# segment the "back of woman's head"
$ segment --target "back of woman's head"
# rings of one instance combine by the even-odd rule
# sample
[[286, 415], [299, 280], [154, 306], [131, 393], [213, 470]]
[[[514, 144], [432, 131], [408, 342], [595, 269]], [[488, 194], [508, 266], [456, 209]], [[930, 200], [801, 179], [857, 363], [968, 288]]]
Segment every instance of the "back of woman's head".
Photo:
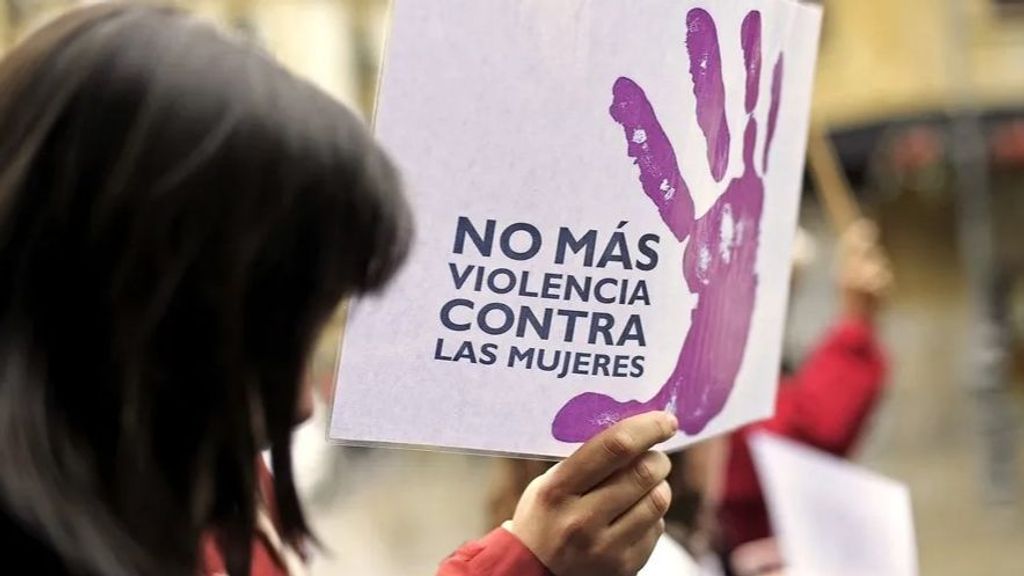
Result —
[[276, 495], [284, 535], [295, 540], [307, 533], [292, 484], [288, 441], [306, 359], [319, 330], [344, 295], [381, 287], [399, 263], [407, 245], [408, 216], [394, 171], [357, 118], [317, 90], [287, 73], [256, 49], [176, 11], [141, 6], [101, 5], [64, 16], [25, 41], [0, 64], [0, 508], [53, 548], [70, 565], [94, 574], [194, 573], [199, 533], [213, 526], [221, 536], [233, 572], [246, 569], [255, 505], [257, 452], [266, 443], [272, 446]]

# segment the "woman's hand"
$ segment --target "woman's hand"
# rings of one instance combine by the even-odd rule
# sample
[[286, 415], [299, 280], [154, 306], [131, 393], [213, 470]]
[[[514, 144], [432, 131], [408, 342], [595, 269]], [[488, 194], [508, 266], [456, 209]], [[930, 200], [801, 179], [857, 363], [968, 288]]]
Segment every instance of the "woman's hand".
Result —
[[526, 490], [507, 529], [517, 536], [556, 576], [632, 576], [644, 566], [664, 528], [663, 517], [671, 501], [671, 491], [665, 480], [671, 468], [667, 455], [649, 450], [654, 446], [671, 438], [676, 432], [678, 424], [674, 416], [663, 412], [653, 412], [628, 419], [603, 432], [585, 444], [569, 458], [532, 482]]

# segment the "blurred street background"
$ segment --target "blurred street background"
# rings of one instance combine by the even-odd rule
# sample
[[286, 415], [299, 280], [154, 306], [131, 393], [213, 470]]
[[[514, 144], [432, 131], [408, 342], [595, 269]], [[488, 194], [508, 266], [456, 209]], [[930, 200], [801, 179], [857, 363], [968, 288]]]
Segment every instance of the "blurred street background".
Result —
[[[879, 223], [882, 243], [892, 259], [897, 284], [881, 321], [892, 368], [889, 391], [856, 460], [908, 484], [912, 490], [922, 572], [925, 576], [1010, 575], [1024, 571], [1024, 270], [1024, 0], [824, 0], [826, 13], [813, 116], [851, 184], [862, 211]], [[489, 458], [325, 446], [326, 403], [296, 439], [299, 471], [314, 527], [331, 553], [317, 559], [313, 574], [407, 575], [429, 574], [440, 559], [457, 545], [486, 531], [485, 509], [494, 470]], [[287, 66], [370, 118], [387, 25], [388, 0], [179, 0], [175, 3], [254, 39]], [[813, 237], [816, 256], [793, 297], [787, 349], [797, 359], [827, 327], [838, 309], [832, 256], [836, 233], [809, 176], [801, 222]], [[52, 15], [77, 3], [66, 0], [0, 0], [0, 51]], [[316, 359], [315, 371], [328, 398], [342, 317], [340, 312]]]

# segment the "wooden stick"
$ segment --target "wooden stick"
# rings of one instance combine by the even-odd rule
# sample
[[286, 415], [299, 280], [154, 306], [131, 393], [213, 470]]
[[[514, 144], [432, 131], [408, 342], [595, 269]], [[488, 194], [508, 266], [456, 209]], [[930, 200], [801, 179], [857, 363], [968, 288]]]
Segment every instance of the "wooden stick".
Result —
[[226, 4], [226, 15], [231, 25], [236, 26], [245, 21], [250, 14], [253, 7], [249, 0], [229, 0]]
[[13, 44], [14, 34], [12, 27], [9, 4], [8, 0], [0, 0], [0, 54], [4, 53], [11, 48]]
[[[823, 205], [827, 216], [836, 235], [842, 237], [852, 225], [863, 218], [851, 186], [843, 170], [833, 143], [825, 131], [815, 125], [811, 130], [808, 148], [808, 158], [817, 194]], [[891, 274], [888, 270], [889, 257], [879, 243], [877, 238], [873, 238], [867, 250], [872, 254], [875, 261], [883, 266], [890, 278], [886, 280], [886, 285], [892, 285]]]
[[808, 159], [817, 194], [836, 233], [840, 234], [861, 217], [861, 213], [848, 180], [843, 170], [832, 142], [824, 129], [816, 126], [811, 128], [808, 150]]

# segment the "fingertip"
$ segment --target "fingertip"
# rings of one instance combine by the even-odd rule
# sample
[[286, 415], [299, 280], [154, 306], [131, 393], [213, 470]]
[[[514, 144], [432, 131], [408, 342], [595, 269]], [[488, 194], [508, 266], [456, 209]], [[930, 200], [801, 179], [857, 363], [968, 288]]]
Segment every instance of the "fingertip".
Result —
[[664, 452], [656, 450], [650, 450], [646, 456], [651, 467], [654, 471], [658, 481], [662, 481], [666, 479], [671, 472], [672, 468], [671, 458]]
[[671, 504], [672, 498], [672, 491], [667, 481], [662, 481], [657, 486], [652, 493], [653, 498], [656, 506], [663, 516], [668, 510]]
[[679, 422], [677, 417], [674, 413], [666, 411], [664, 414], [664, 420], [667, 426], [669, 431], [668, 436], [670, 437], [678, 431], [679, 427]]

